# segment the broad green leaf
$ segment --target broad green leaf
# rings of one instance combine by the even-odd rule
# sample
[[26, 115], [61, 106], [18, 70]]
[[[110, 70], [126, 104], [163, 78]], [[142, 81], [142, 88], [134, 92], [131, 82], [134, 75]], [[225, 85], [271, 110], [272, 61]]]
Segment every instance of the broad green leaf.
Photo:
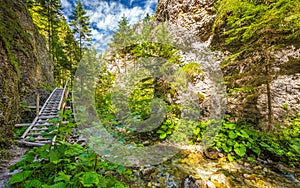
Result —
[[254, 145], [253, 144], [251, 148], [252, 150], [252, 151], [256, 153], [258, 155], [260, 155], [261, 151], [260, 148]]
[[119, 166], [116, 171], [119, 173], [121, 173], [125, 171], [127, 169], [123, 166]]
[[243, 144], [246, 145], [244, 146], [251, 147], [251, 143], [249, 142], [247, 142]]
[[99, 178], [97, 173], [95, 172], [87, 172], [81, 177], [81, 181], [79, 182], [81, 182], [83, 186], [88, 187], [92, 187], [93, 185], [97, 185], [99, 182]]
[[260, 142], [259, 144], [263, 147], [264, 147], [269, 150], [270, 149], [272, 148], [267, 144], [264, 142]]
[[200, 133], [200, 128], [196, 128], [194, 131], [194, 134], [197, 135]]
[[31, 164], [26, 166], [29, 168], [38, 168], [42, 166], [43, 165], [39, 162], [34, 162]]
[[238, 137], [238, 135], [233, 131], [229, 131], [229, 138], [234, 139]]
[[226, 152], [228, 152], [232, 151], [232, 147], [231, 146], [227, 147], [227, 145], [223, 143], [222, 145], [222, 149]]
[[228, 154], [227, 157], [230, 162], [232, 162], [234, 160], [234, 156], [233, 156], [230, 154]]
[[66, 184], [64, 182], [61, 182], [57, 183], [53, 185], [49, 186], [49, 188], [66, 188]]
[[255, 158], [251, 157], [247, 157], [247, 160], [250, 162], [255, 162]]
[[62, 171], [57, 174], [60, 176], [55, 177], [54, 182], [64, 181], [64, 182], [68, 183], [70, 181], [71, 175], [67, 175], [63, 172]]
[[238, 144], [237, 142], [234, 146], [234, 150], [237, 155], [241, 157], [243, 157], [246, 153], [246, 147], [242, 144]]
[[236, 143], [235, 142], [229, 139], [226, 141], [226, 143], [227, 145], [232, 146]]
[[236, 128], [236, 124], [232, 123], [228, 123], [224, 122], [224, 127], [228, 129], [232, 129], [232, 130]]
[[292, 140], [292, 145], [291, 146], [294, 150], [300, 154], [300, 138], [294, 138], [296, 139]]
[[24, 171], [13, 175], [10, 179], [10, 183], [13, 184], [25, 181], [32, 173], [32, 171]]
[[25, 188], [39, 188], [43, 185], [42, 184], [39, 180], [34, 179], [32, 180], [31, 180], [27, 182], [26, 181]]
[[67, 167], [66, 165], [67, 169], [71, 170], [71, 171], [76, 169], [76, 163], [70, 163], [72, 164], [68, 164]]
[[238, 135], [242, 137], [243, 138], [249, 138], [249, 137], [248, 133], [244, 130], [240, 130], [238, 133]]
[[60, 154], [58, 150], [54, 149], [52, 149], [49, 154], [50, 159], [50, 163], [51, 162], [55, 164], [57, 164], [58, 163], [60, 158]]
[[165, 132], [161, 134], [160, 135], [160, 139], [162, 139], [166, 138], [167, 134]]
[[77, 156], [83, 153], [84, 151], [85, 153], [85, 151], [82, 146], [78, 144], [73, 144], [75, 145], [71, 145], [73, 146], [68, 148], [70, 149], [68, 149], [64, 152], [65, 156], [70, 157]]

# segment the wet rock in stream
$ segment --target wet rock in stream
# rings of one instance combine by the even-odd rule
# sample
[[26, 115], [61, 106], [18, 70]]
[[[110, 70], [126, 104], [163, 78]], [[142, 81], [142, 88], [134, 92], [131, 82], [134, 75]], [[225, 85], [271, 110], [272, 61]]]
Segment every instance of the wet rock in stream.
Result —
[[[226, 157], [218, 158], [213, 160], [208, 158], [200, 152], [185, 150], [182, 151], [171, 159], [159, 165], [155, 166], [142, 167], [137, 170], [137, 179], [131, 187], [169, 188], [216, 188], [247, 187], [270, 188], [295, 188], [300, 187], [299, 177], [296, 172], [298, 169], [286, 166], [280, 167], [289, 172], [294, 172], [294, 174], [284, 174], [273, 171], [273, 167], [262, 163], [258, 161], [251, 163], [242, 161], [236, 162], [231, 162], [227, 161]], [[271, 164], [275, 166], [279, 164]]]

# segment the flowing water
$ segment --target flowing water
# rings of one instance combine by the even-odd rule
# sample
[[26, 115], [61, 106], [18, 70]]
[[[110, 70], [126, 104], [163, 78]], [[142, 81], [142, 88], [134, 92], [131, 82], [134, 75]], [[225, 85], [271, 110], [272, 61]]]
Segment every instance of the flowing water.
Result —
[[256, 162], [251, 163], [243, 161], [235, 162], [228, 162], [225, 157], [219, 157], [223, 155], [216, 152], [215, 154], [220, 155], [215, 159], [211, 159], [196, 150], [189, 150], [183, 150], [171, 159], [158, 166], [152, 166], [144, 167], [136, 171], [137, 179], [138, 179], [132, 187], [172, 188], [179, 187], [186, 188], [209, 187], [213, 188], [214, 187], [226, 188], [233, 187], [247, 187], [270, 188], [295, 188], [300, 187], [300, 170], [295, 168], [288, 167], [282, 164], [260, 160]]

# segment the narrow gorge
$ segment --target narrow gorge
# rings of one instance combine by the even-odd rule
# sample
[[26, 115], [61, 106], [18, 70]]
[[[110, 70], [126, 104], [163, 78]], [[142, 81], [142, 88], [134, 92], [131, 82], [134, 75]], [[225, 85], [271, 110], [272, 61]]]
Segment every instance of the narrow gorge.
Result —
[[291, 188], [300, 187], [300, 10], [300, 2], [284, 0], [151, 0], [144, 1], [74, 0], [0, 0], [0, 174], [0, 187], [99, 187], [204, 188], [256, 187], [261, 188]]

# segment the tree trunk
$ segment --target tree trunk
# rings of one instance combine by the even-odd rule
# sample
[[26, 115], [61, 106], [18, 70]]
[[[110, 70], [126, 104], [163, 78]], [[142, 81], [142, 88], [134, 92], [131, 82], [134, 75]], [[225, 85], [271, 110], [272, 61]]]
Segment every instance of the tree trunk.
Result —
[[264, 52], [266, 56], [266, 75], [267, 79], [266, 80], [267, 98], [268, 117], [268, 125], [267, 130], [270, 131], [273, 129], [273, 119], [272, 102], [271, 89], [270, 85], [271, 79], [271, 75], [270, 70], [271, 72], [271, 67], [269, 53], [265, 48]]
[[80, 31], [79, 41], [79, 45], [80, 55], [80, 61], [82, 58], [82, 35]]

